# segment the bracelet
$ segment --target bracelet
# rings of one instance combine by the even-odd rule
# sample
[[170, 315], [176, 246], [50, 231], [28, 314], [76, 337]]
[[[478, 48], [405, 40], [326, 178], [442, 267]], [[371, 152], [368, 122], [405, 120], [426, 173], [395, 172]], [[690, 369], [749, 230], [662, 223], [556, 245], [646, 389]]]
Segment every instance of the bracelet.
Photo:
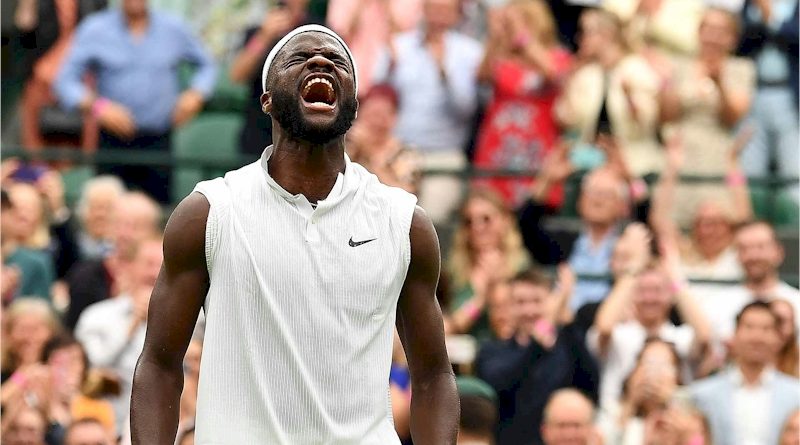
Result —
[[482, 309], [477, 306], [473, 301], [468, 301], [463, 307], [463, 309], [470, 320], [474, 321], [478, 319], [482, 312]]
[[14, 372], [9, 379], [9, 381], [19, 386], [25, 386], [25, 385], [27, 381], [27, 377], [26, 375], [20, 372]]
[[735, 172], [731, 172], [726, 175], [726, 184], [730, 187], [738, 187], [746, 185], [747, 181], [746, 176], [741, 172], [737, 171]]
[[265, 43], [261, 40], [260, 40], [258, 35], [256, 34], [249, 40], [244, 49], [249, 53], [255, 55], [261, 55], [265, 48]]
[[92, 116], [96, 118], [111, 104], [110, 100], [101, 97], [96, 99], [93, 103], [91, 107], [91, 112]]

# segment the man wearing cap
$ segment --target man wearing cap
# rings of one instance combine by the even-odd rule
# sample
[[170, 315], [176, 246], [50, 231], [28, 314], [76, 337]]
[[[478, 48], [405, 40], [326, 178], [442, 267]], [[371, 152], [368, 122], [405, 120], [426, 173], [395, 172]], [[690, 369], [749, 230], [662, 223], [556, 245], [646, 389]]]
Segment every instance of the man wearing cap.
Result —
[[165, 230], [163, 268], [151, 300], [146, 341], [134, 378], [131, 418], [133, 444], [173, 444], [177, 426], [183, 357], [201, 306], [207, 319], [198, 391], [196, 438], [197, 444], [400, 444], [391, 421], [388, 385], [394, 326], [398, 328], [408, 359], [412, 383], [411, 430], [414, 444], [455, 444], [459, 414], [457, 390], [445, 349], [441, 313], [434, 295], [440, 268], [438, 240], [430, 220], [411, 194], [381, 184], [360, 165], [351, 163], [344, 151], [344, 135], [356, 115], [357, 73], [348, 48], [336, 34], [322, 26], [306, 25], [291, 32], [272, 49], [263, 68], [262, 110], [272, 118], [274, 144], [265, 150], [260, 160], [214, 180], [203, 182], [176, 208]]

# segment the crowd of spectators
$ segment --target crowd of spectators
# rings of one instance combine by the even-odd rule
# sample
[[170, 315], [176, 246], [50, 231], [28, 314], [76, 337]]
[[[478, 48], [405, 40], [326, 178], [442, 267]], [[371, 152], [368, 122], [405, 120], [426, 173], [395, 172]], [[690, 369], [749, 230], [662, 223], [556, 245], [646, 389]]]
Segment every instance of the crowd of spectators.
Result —
[[[415, 193], [441, 233], [444, 261], [437, 293], [461, 399], [460, 445], [597, 444], [796, 444], [800, 439], [800, 291], [779, 274], [787, 254], [773, 221], [759, 219], [756, 177], [773, 173], [795, 178], [768, 191], [787, 200], [798, 221], [798, 0], [288, 0], [248, 9], [255, 1], [242, 1], [230, 12], [242, 42], [225, 60], [205, 31], [193, 28], [187, 18], [165, 12], [166, 0], [17, 0], [3, 26], [3, 46], [14, 54], [14, 69], [2, 73], [25, 80], [17, 106], [17, 143], [29, 152], [24, 161], [5, 157], [1, 165], [2, 331], [1, 435], [8, 445], [129, 444], [128, 415], [133, 371], [143, 344], [150, 294], [161, 270], [164, 214], [181, 196], [172, 195], [173, 169], [158, 162], [100, 163], [74, 203], [67, 197], [69, 162], [36, 161], [42, 148], [72, 146], [88, 152], [126, 149], [131, 157], [171, 156], [173, 138], [212, 101], [220, 77], [240, 86], [248, 94], [244, 107], [230, 111], [242, 124], [237, 147], [242, 159], [254, 160], [271, 141], [271, 121], [260, 106], [262, 64], [273, 45], [296, 25], [318, 23], [334, 28], [351, 46], [359, 70], [360, 113], [346, 138], [348, 155], [387, 183]], [[191, 445], [203, 338], [202, 316], [186, 355], [177, 444]], [[409, 409], [413, 390], [400, 340], [396, 338], [388, 387], [395, 427], [404, 444], [411, 444]], [[465, 176], [471, 167], [500, 174]]]

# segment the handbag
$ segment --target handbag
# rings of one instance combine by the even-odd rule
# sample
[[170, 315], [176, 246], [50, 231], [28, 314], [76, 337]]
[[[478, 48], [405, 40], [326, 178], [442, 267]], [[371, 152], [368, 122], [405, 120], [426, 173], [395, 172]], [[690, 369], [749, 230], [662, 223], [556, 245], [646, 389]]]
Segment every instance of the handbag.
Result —
[[83, 116], [81, 110], [66, 110], [56, 105], [46, 105], [41, 110], [39, 116], [39, 125], [41, 135], [46, 137], [51, 136], [74, 137], [78, 138], [82, 135], [83, 127]]

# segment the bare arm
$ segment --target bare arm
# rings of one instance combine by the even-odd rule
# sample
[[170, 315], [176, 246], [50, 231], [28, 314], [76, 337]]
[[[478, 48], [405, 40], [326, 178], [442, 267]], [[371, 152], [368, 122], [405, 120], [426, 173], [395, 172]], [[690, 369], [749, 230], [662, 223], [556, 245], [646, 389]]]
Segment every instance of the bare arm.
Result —
[[205, 228], [210, 203], [201, 194], [193, 193], [181, 202], [172, 215], [166, 228], [164, 240], [164, 263], [151, 298], [144, 349], [137, 364], [133, 384], [131, 406], [131, 431], [133, 445], [172, 445], [175, 440], [179, 418], [179, 403], [183, 387], [183, 359], [209, 286], [209, 281], [204, 254]]
[[728, 166], [728, 189], [731, 195], [734, 221], [738, 223], [746, 222], [753, 218], [753, 212], [752, 205], [748, 183], [745, 175], [741, 168], [739, 157], [742, 151], [748, 144], [754, 133], [755, 129], [751, 126], [747, 126], [739, 132], [729, 153]]
[[680, 235], [679, 230], [672, 217], [676, 187], [679, 179], [679, 171], [683, 163], [683, 147], [679, 136], [673, 136], [665, 145], [667, 161], [666, 166], [661, 175], [659, 182], [654, 191], [649, 221], [658, 239], [671, 243], [679, 243]]
[[435, 297], [440, 265], [440, 254], [437, 236], [429, 218], [421, 208], [416, 208], [410, 229], [411, 259], [407, 276], [399, 299], [396, 324], [408, 359], [412, 388], [411, 415], [411, 433], [414, 443], [419, 445], [434, 444], [456, 444], [459, 414], [459, 402], [452, 369], [445, 348], [441, 311]]

